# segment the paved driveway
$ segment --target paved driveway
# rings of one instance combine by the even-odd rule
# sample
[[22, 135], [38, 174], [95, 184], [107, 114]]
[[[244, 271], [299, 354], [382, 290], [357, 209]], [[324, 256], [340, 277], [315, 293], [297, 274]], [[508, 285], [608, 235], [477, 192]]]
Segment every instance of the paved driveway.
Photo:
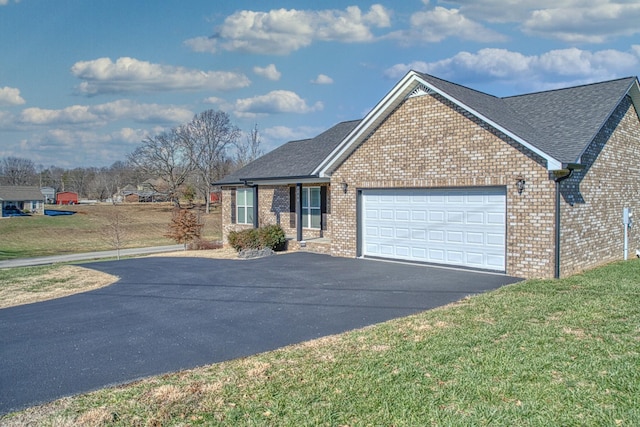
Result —
[[376, 261], [338, 258], [308, 253], [295, 253], [247, 261], [188, 258], [147, 258], [85, 264], [83, 266], [117, 275], [122, 279], [114, 285], [94, 291], [50, 301], [0, 310], [0, 414], [58, 398], [140, 378], [245, 356], [407, 315], [435, 307], [518, 280], [505, 276]]

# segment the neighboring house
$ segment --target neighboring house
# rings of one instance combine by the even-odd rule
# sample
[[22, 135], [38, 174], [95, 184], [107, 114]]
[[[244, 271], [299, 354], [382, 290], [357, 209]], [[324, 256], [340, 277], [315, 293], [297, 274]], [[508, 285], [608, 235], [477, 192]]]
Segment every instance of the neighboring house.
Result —
[[59, 205], [71, 205], [78, 204], [78, 194], [74, 192], [66, 191], [62, 191], [64, 192], [58, 192], [56, 195], [56, 204]]
[[131, 185], [127, 185], [116, 193], [113, 197], [117, 204], [123, 201], [128, 203], [151, 202], [162, 202], [168, 200], [168, 196], [164, 193], [159, 192], [154, 190], [154, 187], [149, 180], [145, 182], [136, 186]]
[[44, 198], [46, 204], [54, 204], [56, 199], [56, 192], [55, 188], [51, 187], [41, 187], [40, 190]]
[[17, 214], [21, 212], [28, 213], [37, 213], [42, 214], [44, 209], [44, 197], [38, 187], [24, 186], [0, 186], [0, 200], [2, 211], [2, 216], [9, 216]]
[[521, 277], [560, 277], [622, 258], [626, 239], [631, 257], [640, 246], [639, 226], [627, 228], [623, 223], [623, 208], [640, 217], [640, 88], [636, 77], [627, 78], [550, 91], [499, 98], [425, 74], [410, 72], [360, 121], [341, 123], [315, 138], [287, 143], [216, 183], [223, 188], [222, 218], [224, 239], [230, 230], [278, 222], [298, 242], [322, 236], [325, 252], [344, 257], [377, 257], [484, 269]]

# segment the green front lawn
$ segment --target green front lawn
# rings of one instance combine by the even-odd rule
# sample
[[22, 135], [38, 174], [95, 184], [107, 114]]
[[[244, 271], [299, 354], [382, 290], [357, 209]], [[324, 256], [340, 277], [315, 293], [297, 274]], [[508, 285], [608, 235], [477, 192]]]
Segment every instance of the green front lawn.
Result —
[[530, 280], [417, 315], [243, 359], [149, 379], [64, 400], [36, 410], [18, 414], [0, 421], [34, 422], [39, 425], [147, 425], [422, 426], [494, 426], [640, 426], [640, 259], [611, 265], [563, 280]]

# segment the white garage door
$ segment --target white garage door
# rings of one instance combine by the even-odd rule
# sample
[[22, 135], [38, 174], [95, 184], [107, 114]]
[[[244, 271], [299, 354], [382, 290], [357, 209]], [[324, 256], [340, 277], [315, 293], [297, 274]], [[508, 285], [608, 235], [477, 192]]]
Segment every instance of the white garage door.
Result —
[[362, 190], [361, 230], [363, 255], [406, 260], [456, 265], [484, 269], [505, 271], [505, 233], [506, 201], [505, 188], [486, 188], [440, 189], [402, 189]]

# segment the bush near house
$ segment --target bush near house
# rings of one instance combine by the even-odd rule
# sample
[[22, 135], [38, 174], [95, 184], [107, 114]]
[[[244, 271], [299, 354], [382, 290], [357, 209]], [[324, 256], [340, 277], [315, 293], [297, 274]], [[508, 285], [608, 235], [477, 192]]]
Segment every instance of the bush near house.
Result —
[[286, 240], [284, 231], [280, 225], [268, 225], [254, 229], [248, 229], [240, 231], [231, 231], [228, 236], [228, 242], [235, 250], [239, 252], [245, 249], [258, 249], [269, 248], [275, 251], [280, 251], [284, 250]]

